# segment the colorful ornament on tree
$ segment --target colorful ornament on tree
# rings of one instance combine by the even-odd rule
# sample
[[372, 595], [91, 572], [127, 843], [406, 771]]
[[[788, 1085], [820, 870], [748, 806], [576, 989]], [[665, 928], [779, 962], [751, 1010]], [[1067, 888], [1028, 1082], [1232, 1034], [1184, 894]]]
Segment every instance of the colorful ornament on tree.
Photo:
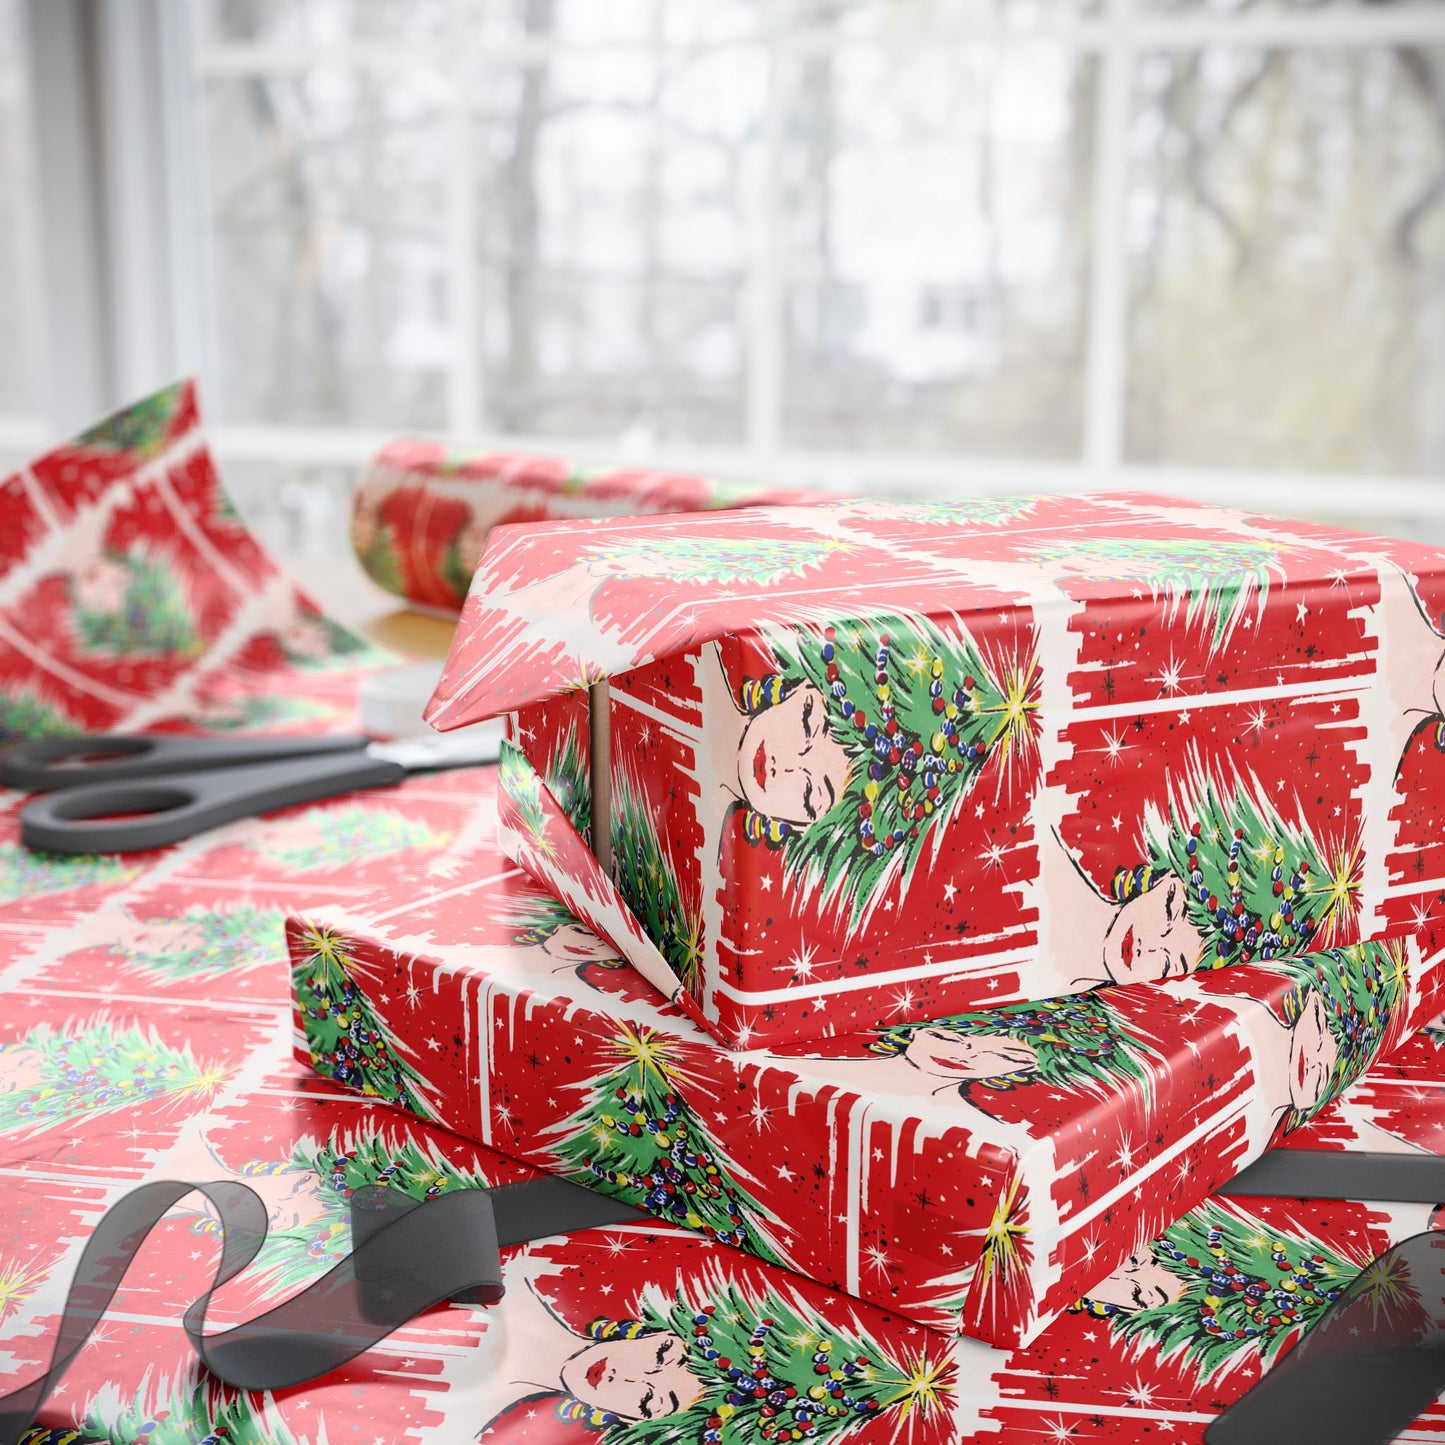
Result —
[[1145, 816], [1146, 863], [1116, 870], [1108, 891], [1114, 902], [1123, 903], [1173, 877], [1182, 882], [1184, 914], [1203, 940], [1200, 968], [1292, 956], [1354, 940], [1363, 865], [1358, 844], [1328, 852], [1304, 826], [1287, 824], [1257, 785], [1239, 780], [1228, 790], [1198, 773], [1199, 781], [1177, 792], [1165, 815], [1151, 806]]
[[151, 1028], [117, 1028], [107, 1020], [69, 1023], [64, 1032], [42, 1025], [14, 1043], [0, 1046], [0, 1133], [34, 1133], [55, 1125], [159, 1100], [174, 1102], [192, 1098], [208, 1098], [227, 1076], [227, 1070], [198, 1063], [189, 1048], [174, 1048], [162, 1042]]
[[845, 1440], [871, 1424], [869, 1438], [889, 1438], [879, 1432], [887, 1422], [900, 1431], [911, 1417], [929, 1419], [949, 1411], [955, 1382], [945, 1340], [921, 1344], [916, 1355], [895, 1359], [840, 1308], [826, 1321], [785, 1287], [752, 1292], [717, 1271], [669, 1301], [651, 1290], [643, 1297], [640, 1320], [595, 1320], [588, 1331], [596, 1339], [669, 1334], [685, 1342], [687, 1367], [701, 1385], [701, 1394], [680, 1411], [650, 1420], [627, 1421], [577, 1401], [566, 1401], [558, 1408], [562, 1417], [603, 1432], [604, 1445], [720, 1445], [724, 1442], [824, 1442]]
[[8, 843], [0, 843], [0, 903], [80, 888], [93, 884], [121, 884], [136, 876], [140, 870], [120, 855], [51, 854]]
[[402, 1053], [394, 1035], [359, 985], [360, 965], [348, 951], [346, 935], [327, 926], [305, 928], [292, 975], [293, 990], [314, 1069], [363, 1094], [399, 1103], [422, 1118], [437, 1119], [432, 1086]]
[[905, 1054], [918, 1031], [957, 1036], [958, 1040], [1003, 1039], [1024, 1046], [1033, 1061], [994, 1075], [965, 1077], [959, 1085], [962, 1092], [975, 1084], [991, 1090], [1010, 1090], [1036, 1083], [1103, 1097], [1117, 1094], [1121, 1085], [1137, 1085], [1147, 1099], [1152, 1078], [1144, 1066], [1145, 1059], [1161, 1059], [1156, 1049], [1131, 1030], [1104, 993], [1085, 993], [1036, 1003], [1015, 1003], [988, 1010], [948, 1016], [925, 1024], [907, 1024], [883, 1029], [868, 1047], [875, 1053], [886, 1055]]
[[0, 745], [20, 740], [53, 737], [72, 736], [84, 731], [61, 710], [28, 693], [16, 695], [0, 695]]
[[779, 670], [766, 678], [745, 680], [738, 693], [743, 709], [752, 715], [783, 700], [797, 685], [811, 686], [824, 701], [827, 727], [850, 760], [847, 781], [833, 804], [807, 825], [772, 819], [745, 809], [743, 825], [748, 840], [783, 850], [786, 870], [799, 887], [843, 908], [856, 926], [892, 881], [908, 881], [937, 830], [945, 826], [986, 768], [996, 773], [1003, 787], [1014, 764], [1035, 749], [1039, 685], [1037, 661], [1021, 655], [988, 663], [961, 630], [954, 636], [928, 620], [893, 618], [771, 631], [767, 638]]
[[272, 823], [252, 844], [271, 862], [294, 873], [325, 867], [337, 868], [412, 849], [437, 849], [447, 841], [446, 835], [436, 833], [426, 824], [389, 809], [357, 804], [340, 808], [319, 808]]
[[216, 909], [194, 907], [173, 918], [144, 918], [118, 947], [130, 964], [159, 981], [214, 979], [262, 965], [275, 964], [285, 957], [284, 911], [244, 903]]
[[1279, 568], [1280, 542], [1261, 538], [1243, 540], [1086, 536], [1032, 549], [1025, 554], [1030, 560], [1055, 564], [1067, 573], [1101, 581], [1141, 580], [1149, 585], [1154, 598], [1166, 598], [1171, 612], [1183, 607], [1187, 621], [1203, 620], [1209, 629], [1212, 651], [1223, 647], [1248, 611], [1261, 612], [1268, 594], [1271, 570]]
[[120, 657], [138, 654], [190, 657], [202, 650], [192, 614], [173, 563], [135, 548], [125, 552], [109, 551], [71, 579], [72, 619], [79, 648]]
[[[1186, 1216], [1101, 1285], [1095, 1297], [1081, 1299], [1072, 1309], [1107, 1321], [1116, 1333], [1165, 1359], [1187, 1360], [1202, 1383], [1247, 1358], [1266, 1364], [1316, 1321], [1370, 1262], [1367, 1254], [1352, 1259], [1309, 1233], [1282, 1230], [1236, 1205], [1211, 1200]], [[1383, 1274], [1371, 1283], [1383, 1310], [1407, 1305], [1407, 1287], [1394, 1276]]]
[[623, 1023], [587, 1092], [585, 1104], [560, 1126], [561, 1138], [553, 1151], [560, 1162], [593, 1187], [724, 1243], [742, 1247], [771, 1263], [779, 1263], [771, 1220], [739, 1180], [736, 1167], [706, 1129], [701, 1116], [687, 1101], [687, 1090], [695, 1086], [682, 1070], [672, 1041], [648, 1027]]

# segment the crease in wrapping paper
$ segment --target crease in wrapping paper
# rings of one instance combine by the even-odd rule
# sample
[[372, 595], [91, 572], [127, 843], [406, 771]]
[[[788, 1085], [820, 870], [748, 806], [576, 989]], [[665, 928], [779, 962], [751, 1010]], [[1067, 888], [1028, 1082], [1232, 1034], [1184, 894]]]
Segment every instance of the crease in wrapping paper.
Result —
[[353, 498], [352, 545], [360, 563], [376, 583], [424, 610], [454, 617], [460, 610], [487, 538], [495, 527], [563, 519], [584, 519], [809, 503], [813, 495], [653, 468], [587, 465], [540, 455], [460, 451], [431, 442], [400, 440], [387, 444], [366, 467]]
[[[513, 737], [571, 814], [602, 784], [587, 738], [606, 734], [613, 883], [721, 1042], [732, 1048], [784, 1042], [1334, 947], [1432, 932], [1445, 871], [1440, 738], [1445, 737], [1445, 551], [1135, 494], [1004, 499], [960, 506], [858, 503], [511, 529], [490, 541], [428, 717], [443, 728], [504, 711]], [[574, 717], [605, 678], [607, 720]], [[546, 858], [536, 871], [559, 890], [564, 869]]]
[[[494, 853], [479, 819], [490, 814], [494, 769], [407, 780], [400, 788], [236, 825], [155, 854], [72, 865], [18, 857], [13, 798], [0, 805], [0, 1370], [0, 1391], [26, 1380], [44, 1359], [74, 1260], [100, 1211], [141, 1179], [176, 1175], [239, 1180], [259, 1190], [274, 1232], [257, 1274], [217, 1301], [216, 1325], [250, 1316], [324, 1271], [345, 1249], [345, 1193], [382, 1179], [412, 1195], [532, 1177], [526, 1165], [315, 1078], [285, 1057], [284, 912], [338, 902], [359, 910], [386, 896], [399, 908], [416, 880], [482, 880], [496, 907], [473, 920], [467, 947], [551, 958], [553, 967], [599, 975], [626, 992], [625, 974]], [[729, 1392], [696, 1332], [698, 1315], [725, 1300], [744, 1351], [763, 1319], [795, 1325], [808, 1347], [767, 1336], [799, 1398], [818, 1388], [814, 1356], [869, 1362], [862, 1412], [833, 1397], [830, 1365], [824, 1405], [840, 1409], [810, 1436], [849, 1445], [1034, 1443], [1047, 1431], [1078, 1440], [1190, 1441], [1295, 1338], [1291, 1327], [1223, 1344], [1204, 1328], [1204, 1281], [1180, 1278], [1174, 1253], [1196, 1255], [1217, 1228], [1238, 1268], [1269, 1284], [1281, 1277], [1256, 1241], [1280, 1245], [1292, 1270], [1318, 1255], [1335, 1281], [1428, 1222], [1428, 1210], [1379, 1203], [1218, 1200], [1172, 1230], [1111, 1291], [1118, 1299], [1162, 1279], [1168, 1307], [1065, 1314], [1026, 1351], [944, 1340], [681, 1228], [611, 1229], [508, 1252], [506, 1302], [496, 1311], [440, 1309], [336, 1376], [282, 1395], [237, 1395], [196, 1374], [175, 1319], [210, 1269], [212, 1220], [193, 1199], [120, 1301], [124, 1317], [84, 1356], [45, 1415], [39, 1444], [186, 1445], [214, 1436], [284, 1445], [345, 1438], [399, 1445], [466, 1445], [479, 1437], [512, 1445], [639, 1445], [675, 1434], [697, 1440], [701, 1411], [727, 1409]], [[1289, 1138], [1318, 1147], [1445, 1148], [1439, 1048], [1422, 1034], [1379, 1064], [1342, 1100]], [[730, 1416], [740, 1445], [764, 1440], [760, 1409]], [[668, 1373], [650, 1397], [638, 1386], [663, 1348]], [[336, 707], [350, 706], [344, 674], [325, 673]], [[1436, 1435], [1445, 1423], [1437, 1409], [1418, 1428]], [[439, 1058], [423, 1039], [412, 1063]]]
[[[591, 860], [569, 818], [515, 747], [500, 765], [500, 839], [529, 871], [544, 857], [575, 884], [559, 901], [481, 850], [455, 860], [433, 887], [328, 909], [290, 926], [304, 1054], [325, 1077], [403, 1104], [418, 1115], [943, 1332], [957, 1330], [1004, 1347], [1028, 1342], [1157, 1233], [1351, 1086], [1374, 1059], [1435, 1017], [1445, 1002], [1445, 954], [1423, 959], [1413, 939], [1388, 940], [1050, 1001], [737, 1054], [717, 1049], [672, 979], [669, 997], [651, 991], [577, 915], [619, 932], [629, 919], [599, 869], [571, 871], [576, 857]], [[387, 1047], [359, 1047], [332, 1023], [338, 987], [346, 1010]]]

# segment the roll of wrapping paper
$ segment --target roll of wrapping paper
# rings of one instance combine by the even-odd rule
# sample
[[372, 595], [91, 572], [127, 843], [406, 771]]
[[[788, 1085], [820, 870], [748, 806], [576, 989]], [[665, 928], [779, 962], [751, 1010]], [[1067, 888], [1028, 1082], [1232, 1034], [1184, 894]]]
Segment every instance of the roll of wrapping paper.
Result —
[[436, 443], [403, 440], [386, 445], [365, 470], [353, 501], [352, 541], [363, 567], [378, 584], [422, 609], [452, 616], [460, 610], [487, 535], [496, 526], [559, 519], [578, 519], [811, 503], [819, 494], [770, 488], [676, 472], [638, 468], [586, 466], [559, 458], [524, 454], [456, 452]]

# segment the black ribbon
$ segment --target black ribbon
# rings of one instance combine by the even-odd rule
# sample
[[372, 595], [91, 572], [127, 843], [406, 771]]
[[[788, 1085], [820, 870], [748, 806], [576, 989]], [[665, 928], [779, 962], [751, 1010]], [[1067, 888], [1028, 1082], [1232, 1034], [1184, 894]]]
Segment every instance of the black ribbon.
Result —
[[278, 1390], [309, 1382], [348, 1362], [419, 1314], [447, 1300], [489, 1305], [502, 1299], [501, 1248], [578, 1229], [651, 1220], [651, 1215], [556, 1177], [545, 1177], [491, 1190], [461, 1189], [422, 1202], [386, 1186], [366, 1186], [350, 1196], [353, 1252], [302, 1291], [262, 1315], [217, 1336], [204, 1335], [205, 1317], [213, 1293], [253, 1262], [266, 1239], [267, 1211], [254, 1190], [233, 1181], [202, 1183], [159, 1181], [138, 1187], [107, 1210], [84, 1248], [68, 1293], [49, 1368], [43, 1375], [0, 1399], [0, 1445], [16, 1445], [99, 1322], [148, 1233], [183, 1196], [197, 1190], [211, 1201], [221, 1225], [221, 1254], [211, 1286], [186, 1310], [182, 1324], [200, 1361], [218, 1378], [246, 1390]]
[[1341, 1294], [1289, 1354], [1205, 1430], [1207, 1445], [1387, 1445], [1437, 1399], [1445, 1385], [1445, 1232], [1431, 1231], [1408, 1238], [1376, 1258]]

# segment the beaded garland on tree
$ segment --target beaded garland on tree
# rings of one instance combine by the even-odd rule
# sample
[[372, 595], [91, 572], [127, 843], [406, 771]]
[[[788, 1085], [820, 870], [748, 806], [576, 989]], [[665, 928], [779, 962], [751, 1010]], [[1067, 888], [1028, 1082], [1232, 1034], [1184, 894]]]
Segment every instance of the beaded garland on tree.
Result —
[[1115, 1092], [1121, 1081], [1142, 1086], [1147, 1098], [1151, 1077], [1142, 1064], [1146, 1058], [1160, 1058], [1156, 1050], [1129, 1029], [1103, 993], [1085, 993], [1051, 1000], [1003, 1005], [992, 1009], [948, 1016], [922, 1024], [899, 1025], [884, 1030], [868, 1045], [872, 1052], [889, 1056], [902, 1055], [919, 1029], [949, 1031], [963, 1038], [998, 1038], [1015, 1040], [1029, 1046], [1035, 1053], [1036, 1067], [965, 1081], [963, 1087], [974, 1084], [987, 1089], [1007, 1090], [1035, 1083], [1102, 1094]]
[[1341, 941], [1353, 920], [1360, 880], [1359, 848], [1343, 851], [1333, 863], [1306, 828], [1289, 826], [1263, 796], [1240, 781], [1228, 794], [1207, 778], [1199, 788], [1170, 802], [1166, 817], [1151, 807], [1145, 822], [1146, 863], [1116, 870], [1108, 894], [1121, 904], [1174, 876], [1184, 884], [1184, 914], [1206, 941], [1198, 966], [1209, 968], [1294, 955]]
[[992, 668], [962, 632], [952, 637], [927, 619], [892, 618], [819, 627], [806, 626], [772, 634], [768, 640], [780, 671], [766, 678], [745, 680], [738, 695], [745, 711], [755, 713], [778, 702], [801, 680], [812, 684], [826, 701], [829, 726], [851, 763], [848, 780], [831, 810], [805, 827], [745, 810], [744, 831], [748, 841], [782, 849], [789, 874], [803, 886], [838, 901], [857, 923], [888, 878], [911, 875], [930, 836], [947, 821], [987, 764], [1006, 770], [1013, 757], [1034, 742], [1033, 714], [1038, 706], [1036, 662], [1018, 656]]

